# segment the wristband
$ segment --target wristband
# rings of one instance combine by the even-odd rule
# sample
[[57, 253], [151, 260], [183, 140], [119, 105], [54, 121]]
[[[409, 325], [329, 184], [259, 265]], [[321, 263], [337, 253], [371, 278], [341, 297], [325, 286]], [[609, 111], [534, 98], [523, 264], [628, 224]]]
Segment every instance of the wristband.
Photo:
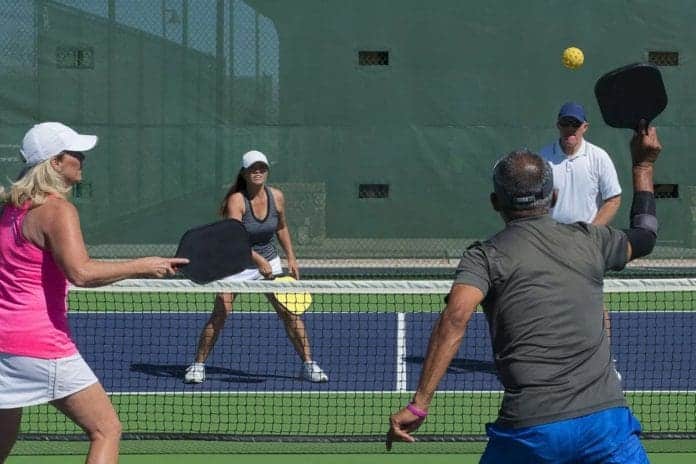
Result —
[[411, 413], [420, 418], [424, 418], [428, 416], [428, 412], [417, 407], [413, 404], [409, 403], [406, 407]]

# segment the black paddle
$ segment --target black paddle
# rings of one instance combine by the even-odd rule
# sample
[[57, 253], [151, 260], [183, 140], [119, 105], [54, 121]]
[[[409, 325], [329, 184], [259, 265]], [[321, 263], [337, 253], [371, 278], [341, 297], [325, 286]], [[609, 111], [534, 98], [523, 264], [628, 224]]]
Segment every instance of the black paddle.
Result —
[[640, 120], [643, 119], [648, 124], [664, 110], [667, 105], [667, 96], [660, 71], [656, 66], [645, 63], [634, 63], [608, 72], [598, 79], [595, 86], [595, 94], [604, 120], [609, 126], [617, 128], [627, 128], [637, 130]]
[[184, 257], [190, 259], [190, 263], [179, 268], [187, 278], [199, 284], [205, 284], [237, 273], [245, 269], [255, 268], [251, 258], [251, 246], [247, 232], [242, 223], [233, 219], [227, 219], [217, 222], [190, 229], [182, 236], [176, 253], [176, 257]]

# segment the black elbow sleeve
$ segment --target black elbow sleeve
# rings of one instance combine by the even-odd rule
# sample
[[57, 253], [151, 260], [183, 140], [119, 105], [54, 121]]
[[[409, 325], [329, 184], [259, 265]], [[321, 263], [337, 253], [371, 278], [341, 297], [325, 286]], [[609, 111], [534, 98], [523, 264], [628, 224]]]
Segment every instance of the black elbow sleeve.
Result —
[[654, 193], [645, 191], [634, 192], [633, 202], [631, 207], [630, 218], [631, 228], [641, 228], [650, 230], [657, 234], [657, 228], [656, 207]]
[[639, 258], [648, 255], [653, 249], [657, 238], [658, 222], [656, 215], [656, 209], [654, 193], [645, 191], [639, 191], [634, 193], [630, 216], [630, 228], [626, 233], [632, 249], [632, 259]]
[[652, 251], [656, 242], [656, 234], [653, 233], [644, 229], [634, 228], [625, 231], [631, 245], [632, 253], [632, 259], [640, 258], [649, 255]]

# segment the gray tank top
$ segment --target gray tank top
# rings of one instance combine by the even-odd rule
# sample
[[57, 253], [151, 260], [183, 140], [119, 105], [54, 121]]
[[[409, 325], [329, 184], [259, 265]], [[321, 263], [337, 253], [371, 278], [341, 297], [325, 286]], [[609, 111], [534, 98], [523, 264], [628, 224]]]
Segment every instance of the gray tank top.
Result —
[[264, 186], [265, 191], [267, 195], [267, 213], [265, 218], [259, 218], [255, 215], [250, 202], [244, 191], [245, 211], [242, 218], [242, 222], [249, 235], [253, 250], [266, 259], [269, 260], [276, 258], [278, 254], [277, 250], [271, 242], [276, 232], [278, 224], [278, 214], [273, 195], [270, 189]]

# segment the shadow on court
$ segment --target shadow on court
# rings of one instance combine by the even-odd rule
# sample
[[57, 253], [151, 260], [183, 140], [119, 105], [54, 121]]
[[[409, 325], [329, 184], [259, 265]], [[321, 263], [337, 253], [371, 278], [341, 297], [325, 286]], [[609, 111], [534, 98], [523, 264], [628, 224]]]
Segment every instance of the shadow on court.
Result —
[[[206, 366], [206, 375], [209, 380], [213, 380], [231, 383], [245, 383], [250, 384], [259, 383], [263, 383], [271, 379], [291, 379], [295, 380], [295, 377], [285, 375], [265, 374], [254, 374], [238, 370], [214, 366]], [[187, 365], [165, 364], [133, 363], [130, 367], [130, 371], [142, 373], [148, 376], [179, 379], [183, 382], [184, 375]]]
[[[447, 373], [457, 374], [458, 373], [467, 373], [478, 372], [490, 374], [496, 374], [494, 363], [491, 361], [485, 361], [472, 359], [458, 358], [454, 358], [447, 370]], [[410, 356], [406, 358], [406, 362], [422, 365], [424, 361], [423, 356]]]

